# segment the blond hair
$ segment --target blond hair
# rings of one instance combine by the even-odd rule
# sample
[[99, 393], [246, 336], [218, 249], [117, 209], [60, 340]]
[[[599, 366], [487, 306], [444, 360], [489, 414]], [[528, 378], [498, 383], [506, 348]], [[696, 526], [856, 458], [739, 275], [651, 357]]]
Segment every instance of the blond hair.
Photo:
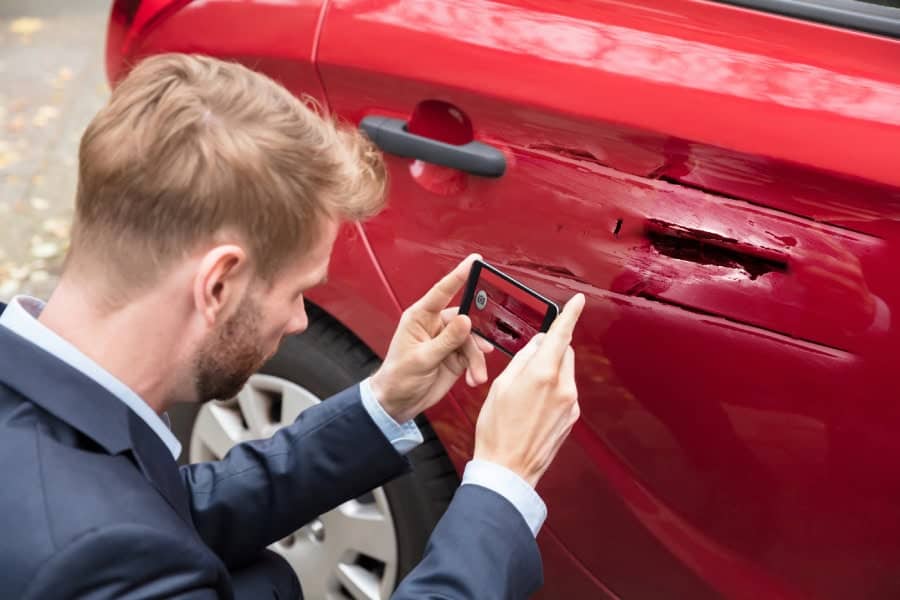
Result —
[[300, 100], [272, 80], [241, 65], [197, 55], [167, 54], [144, 59], [114, 90], [107, 105], [92, 120], [82, 138], [79, 153], [79, 178], [69, 264], [88, 261], [116, 279], [115, 283], [132, 289], [149, 285], [177, 260], [224, 233], [238, 235], [261, 277], [269, 281], [289, 257], [314, 245], [322, 218], [357, 220], [375, 215], [383, 206], [387, 176], [381, 156], [357, 130], [319, 115], [311, 99]]

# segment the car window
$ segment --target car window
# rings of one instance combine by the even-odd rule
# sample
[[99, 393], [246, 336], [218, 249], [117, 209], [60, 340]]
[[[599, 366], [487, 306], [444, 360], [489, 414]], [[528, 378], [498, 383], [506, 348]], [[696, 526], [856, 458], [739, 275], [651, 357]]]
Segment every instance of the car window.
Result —
[[900, 39], [900, 0], [718, 0], [723, 3], [785, 15]]

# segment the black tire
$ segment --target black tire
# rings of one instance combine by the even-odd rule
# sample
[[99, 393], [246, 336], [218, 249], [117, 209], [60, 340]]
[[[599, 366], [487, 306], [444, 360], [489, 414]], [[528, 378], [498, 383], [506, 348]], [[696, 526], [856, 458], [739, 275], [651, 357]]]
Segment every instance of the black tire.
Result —
[[[459, 483], [457, 474], [442, 445], [423, 415], [417, 421], [425, 441], [407, 455], [413, 466], [412, 472], [390, 482], [383, 487], [389, 503], [397, 537], [398, 557], [397, 583], [421, 560], [428, 537], [445, 511]], [[260, 371], [299, 384], [320, 398], [327, 398], [369, 376], [379, 365], [379, 359], [353, 334], [319, 308], [308, 304], [309, 327], [304, 333], [285, 339], [279, 351]], [[199, 405], [179, 405], [169, 412], [173, 430], [184, 447], [180, 462], [186, 463], [191, 436]]]

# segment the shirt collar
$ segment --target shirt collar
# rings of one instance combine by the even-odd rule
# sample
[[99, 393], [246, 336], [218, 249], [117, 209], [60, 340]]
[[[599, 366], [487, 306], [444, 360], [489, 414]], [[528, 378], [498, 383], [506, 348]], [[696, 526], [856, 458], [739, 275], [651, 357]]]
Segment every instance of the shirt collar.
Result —
[[73, 367], [100, 385], [124, 403], [148, 425], [164, 443], [173, 456], [177, 461], [182, 449], [180, 443], [161, 417], [131, 389], [37, 319], [46, 304], [35, 298], [20, 295], [13, 298], [0, 316], [0, 324], [35, 345]]

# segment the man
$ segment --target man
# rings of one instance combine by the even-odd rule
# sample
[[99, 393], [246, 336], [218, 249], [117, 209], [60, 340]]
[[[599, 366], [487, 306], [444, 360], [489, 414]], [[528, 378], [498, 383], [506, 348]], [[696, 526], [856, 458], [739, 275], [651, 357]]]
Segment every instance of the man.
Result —
[[[307, 327], [302, 293], [326, 278], [331, 249], [341, 221], [372, 216], [382, 207], [386, 174], [379, 155], [355, 132], [320, 117], [275, 83], [240, 66], [202, 57], [166, 55], [145, 60], [120, 84], [82, 136], [72, 243], [61, 280], [47, 304], [19, 296], [0, 315], [0, 510], [0, 595], [11, 598], [296, 598], [301, 592], [287, 565], [264, 548], [324, 512], [403, 473], [408, 464], [401, 454], [422, 438], [411, 419], [440, 400], [463, 373], [473, 387], [487, 381], [484, 354], [490, 347], [470, 334], [470, 321], [447, 306], [466, 279], [470, 256], [404, 313], [381, 368], [369, 379], [307, 411], [270, 439], [238, 445], [221, 461], [177, 468], [179, 445], [161, 418], [172, 404], [231, 397], [277, 348], [281, 339]], [[534, 489], [578, 415], [571, 333], [585, 301], [580, 294], [570, 301], [549, 333], [532, 341], [493, 383], [477, 424], [475, 451], [456, 496], [432, 536], [422, 561], [399, 586], [395, 598], [524, 598], [541, 584], [540, 560], [534, 538], [546, 512]]]

